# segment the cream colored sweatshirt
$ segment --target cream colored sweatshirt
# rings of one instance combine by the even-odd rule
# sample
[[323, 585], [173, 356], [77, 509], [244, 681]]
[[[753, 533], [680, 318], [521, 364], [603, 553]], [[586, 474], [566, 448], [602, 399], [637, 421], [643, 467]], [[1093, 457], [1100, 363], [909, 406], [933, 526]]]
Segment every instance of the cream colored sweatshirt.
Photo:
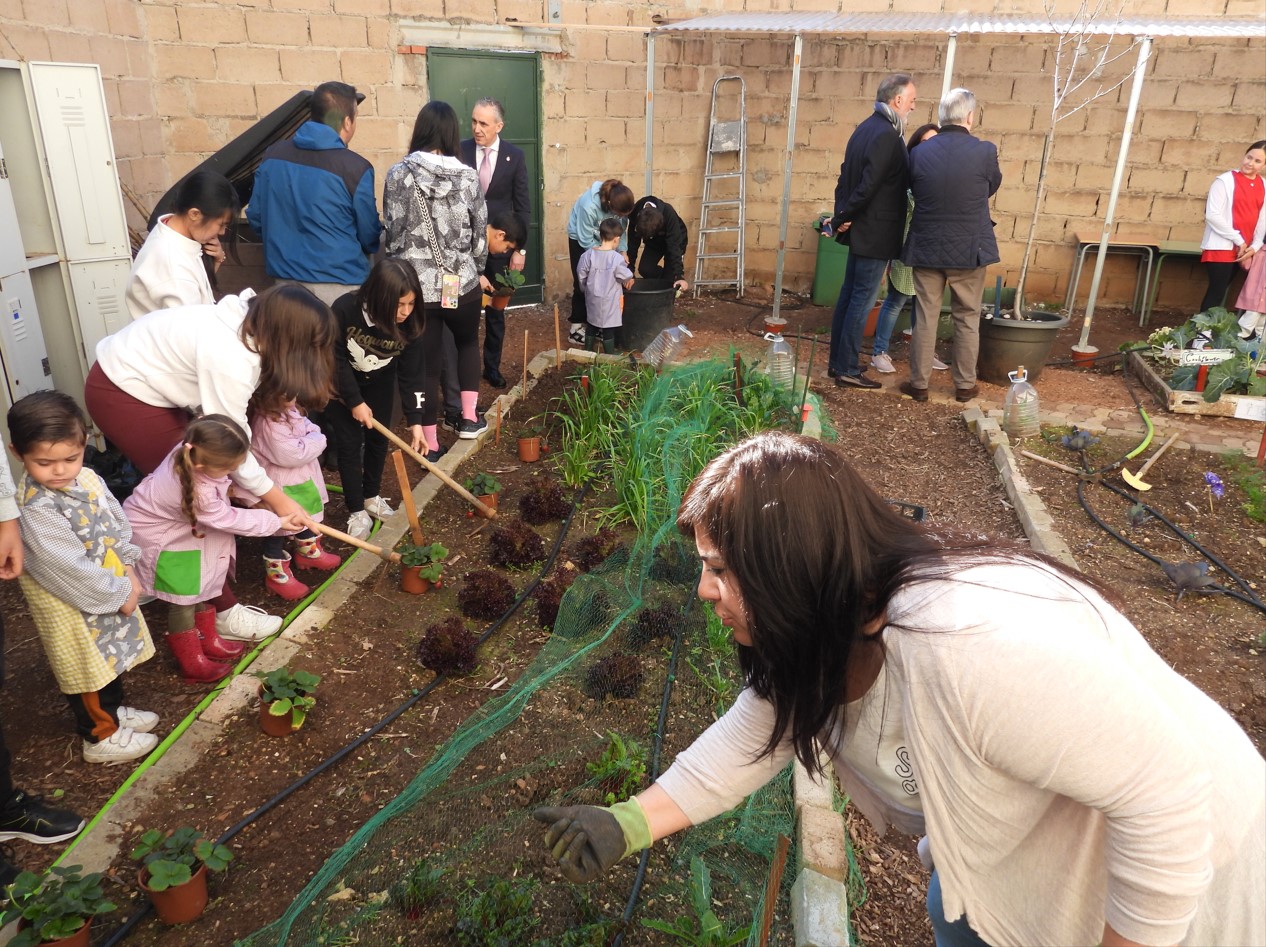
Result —
[[[1144, 944], [1266, 945], [1266, 763], [1234, 720], [1206, 695], [1166, 665], [1129, 621], [1092, 590], [1038, 565], [1014, 563], [973, 566], [947, 580], [906, 587], [893, 598], [884, 635], [887, 700], [898, 700], [948, 918], [963, 915], [990, 945], [1097, 944], [1106, 919], [1119, 934]], [[751, 762], [772, 728], [772, 707], [745, 690], [730, 711], [678, 757], [658, 783], [696, 824], [725, 811], [777, 773], [793, 755], [785, 744], [771, 758]], [[826, 746], [845, 786], [857, 781], [839, 746]]]

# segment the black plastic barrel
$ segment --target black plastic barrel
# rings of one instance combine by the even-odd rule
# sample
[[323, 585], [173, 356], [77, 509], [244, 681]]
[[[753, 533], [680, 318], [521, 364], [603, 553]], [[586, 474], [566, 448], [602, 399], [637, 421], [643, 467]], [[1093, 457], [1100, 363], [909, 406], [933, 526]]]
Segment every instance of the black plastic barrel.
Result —
[[623, 324], [617, 335], [617, 345], [625, 351], [639, 351], [649, 344], [665, 328], [675, 323], [672, 316], [675, 297], [673, 282], [667, 279], [644, 278], [635, 280], [633, 287], [624, 292]]

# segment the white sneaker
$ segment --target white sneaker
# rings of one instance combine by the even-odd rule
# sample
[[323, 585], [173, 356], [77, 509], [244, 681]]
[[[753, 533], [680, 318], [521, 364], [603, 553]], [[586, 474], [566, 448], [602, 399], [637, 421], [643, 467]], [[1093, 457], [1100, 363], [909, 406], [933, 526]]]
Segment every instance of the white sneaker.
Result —
[[895, 373], [896, 370], [891, 359], [887, 353], [880, 353], [872, 357], [870, 363], [871, 368], [880, 373]]
[[239, 603], [227, 611], [216, 613], [216, 631], [222, 638], [251, 642], [256, 642], [267, 638], [279, 631], [284, 620], [280, 617], [268, 614], [256, 606], [247, 606]]
[[119, 706], [117, 713], [119, 726], [133, 731], [139, 734], [147, 734], [152, 732], [159, 722], [159, 714], [129, 707]]
[[108, 738], [95, 743], [84, 741], [82, 751], [85, 762], [94, 763], [110, 763], [125, 762], [138, 759], [147, 755], [158, 745], [158, 738], [150, 733], [138, 733], [123, 726]]
[[574, 345], [583, 347], [585, 344], [585, 329], [579, 324], [574, 324], [570, 330], [568, 336], [568, 341]]
[[934, 370], [941, 371], [948, 370], [949, 366], [938, 358], [939, 357], [934, 356], [932, 362], [932, 366]]
[[372, 529], [372, 521], [369, 513], [364, 511], [358, 511], [349, 515], [346, 533], [356, 539], [363, 540], [368, 538]]
[[381, 520], [391, 516], [395, 512], [386, 500], [380, 496], [375, 496], [366, 499], [364, 503], [364, 511], [368, 513], [371, 517]]

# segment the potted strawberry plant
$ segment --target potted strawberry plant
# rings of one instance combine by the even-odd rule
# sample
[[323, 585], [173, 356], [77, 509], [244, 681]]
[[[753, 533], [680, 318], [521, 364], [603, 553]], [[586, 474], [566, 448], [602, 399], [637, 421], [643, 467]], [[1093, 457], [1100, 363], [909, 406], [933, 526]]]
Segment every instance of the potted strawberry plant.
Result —
[[497, 273], [494, 277], [494, 290], [485, 305], [498, 310], [504, 310], [515, 292], [526, 283], [523, 271], [507, 269]]
[[185, 826], [167, 834], [155, 829], [143, 832], [131, 856], [143, 863], [138, 877], [140, 885], [149, 897], [162, 922], [172, 925], [187, 923], [201, 916], [208, 902], [207, 871], [224, 871], [233, 856], [227, 847], [204, 839], [202, 833], [191, 827]]
[[[497, 506], [497, 499], [502, 486], [494, 476], [485, 472], [479, 472], [464, 482], [464, 488], [487, 506], [495, 510]], [[472, 518], [475, 512], [469, 511], [467, 516]]]
[[321, 679], [319, 675], [304, 671], [293, 671], [286, 666], [266, 672], [255, 672], [255, 676], [261, 680], [259, 692], [260, 700], [260, 727], [269, 736], [284, 736], [300, 729], [316, 702], [314, 692]]
[[542, 441], [543, 433], [539, 425], [532, 423], [521, 429], [517, 441], [518, 456], [521, 462], [532, 463], [539, 461], [542, 450]]
[[400, 547], [401, 585], [402, 590], [411, 594], [421, 594], [429, 590], [433, 583], [438, 588], [441, 584], [444, 561], [448, 554], [448, 549], [439, 543], [417, 545], [406, 543]]
[[39, 945], [57, 945], [61, 947], [87, 947], [92, 919], [95, 915], [114, 911], [117, 905], [105, 899], [101, 883], [102, 873], [81, 874], [81, 865], [69, 866], [53, 866], [44, 877], [29, 871], [22, 871], [7, 889], [8, 907], [0, 913], [0, 927], [18, 919], [20, 929], [9, 943], [10, 947], [35, 947]]

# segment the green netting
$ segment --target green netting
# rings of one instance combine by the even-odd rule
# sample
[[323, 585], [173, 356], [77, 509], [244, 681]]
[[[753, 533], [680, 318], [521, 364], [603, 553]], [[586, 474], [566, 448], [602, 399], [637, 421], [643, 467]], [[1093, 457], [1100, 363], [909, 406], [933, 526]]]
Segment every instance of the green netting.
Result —
[[[725, 447], [762, 428], [792, 425], [791, 399], [756, 372], [736, 389], [733, 365], [715, 360], [657, 375], [616, 366], [589, 366], [585, 389], [576, 383], [560, 398], [555, 422], [564, 437], [555, 457], [566, 479], [613, 485], [595, 519], [617, 528], [618, 547], [595, 568], [574, 578], [563, 596], [547, 642], [511, 688], [472, 715], [397, 797], [332, 855], [279, 919], [245, 939], [245, 945], [317, 944], [604, 945], [618, 939], [629, 945], [677, 942], [641, 923], [695, 921], [699, 857], [711, 876], [711, 908], [727, 932], [750, 928], [745, 943], [756, 944], [777, 836], [795, 837], [789, 770], [733, 812], [656, 846], [642, 859], [627, 859], [596, 884], [576, 887], [563, 880], [544, 847], [541, 827], [530, 819], [530, 811], [545, 804], [605, 804], [640, 790], [665, 765], [731, 702], [740, 684], [730, 635], [694, 595], [698, 558], [676, 532], [673, 519], [683, 491], [704, 463]], [[793, 848], [783, 875], [770, 944], [793, 943], [786, 896], [796, 873]], [[577, 572], [568, 564], [546, 584], [564, 583]]]

